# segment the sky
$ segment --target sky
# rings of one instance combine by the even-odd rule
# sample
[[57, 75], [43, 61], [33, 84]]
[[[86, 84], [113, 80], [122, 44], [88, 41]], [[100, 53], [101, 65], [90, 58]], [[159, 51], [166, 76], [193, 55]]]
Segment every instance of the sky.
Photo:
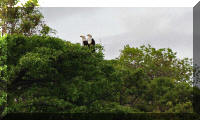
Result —
[[152, 47], [159, 48], [170, 48], [177, 53], [177, 57], [182, 58], [186, 57], [193, 58], [193, 7], [154, 7], [91, 7], [42, 7], [41, 10], [44, 16], [46, 23], [51, 27], [57, 31], [56, 37], [58, 37], [64, 40], [69, 41], [73, 43], [82, 43], [80, 35], [92, 34], [95, 41], [99, 44], [103, 45], [104, 49], [105, 59], [113, 59], [120, 56], [120, 52], [125, 47], [123, 46], [128, 44], [132, 47], [138, 47], [142, 45], [146, 45], [150, 44]]

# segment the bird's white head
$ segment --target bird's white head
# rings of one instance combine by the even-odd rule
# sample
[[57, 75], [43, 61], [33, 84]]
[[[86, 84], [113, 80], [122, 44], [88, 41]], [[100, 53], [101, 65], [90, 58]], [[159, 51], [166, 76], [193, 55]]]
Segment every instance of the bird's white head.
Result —
[[92, 38], [92, 35], [91, 34], [87, 34], [88, 37]]
[[83, 35], [80, 36], [81, 38], [85, 38], [85, 36]]

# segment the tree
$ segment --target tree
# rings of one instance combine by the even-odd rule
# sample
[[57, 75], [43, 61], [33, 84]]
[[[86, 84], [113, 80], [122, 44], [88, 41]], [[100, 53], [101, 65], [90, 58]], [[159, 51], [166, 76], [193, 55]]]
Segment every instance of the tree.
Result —
[[[157, 50], [149, 45], [147, 46], [142, 46], [138, 48], [132, 47], [126, 45], [122, 51], [118, 60], [119, 61], [118, 65], [120, 69], [128, 70], [133, 72], [138, 70], [144, 72], [139, 72], [140, 74], [135, 74], [131, 75], [130, 72], [121, 74], [122, 77], [121, 82], [122, 80], [124, 85], [124, 90], [128, 90], [132, 92], [126, 94], [126, 98], [135, 98], [136, 95], [138, 100], [134, 106], [136, 108], [142, 111], [148, 112], [152, 111], [161, 112], [165, 112], [169, 110], [169, 107], [165, 106], [169, 103], [173, 103], [172, 104], [171, 108], [175, 106], [175, 105], [188, 103], [192, 101], [192, 71], [193, 69], [191, 60], [187, 58], [181, 59], [177, 58], [175, 53], [170, 49], [165, 49], [165, 48]], [[125, 87], [124, 82], [128, 84], [128, 81], [132, 81], [129, 87]], [[125, 95], [126, 91], [122, 91], [123, 95]], [[141, 93], [138, 96], [137, 93]], [[179, 96], [178, 98], [175, 96]], [[192, 109], [187, 109], [190, 110]]]
[[7, 100], [7, 90], [6, 92], [8, 79], [7, 76], [7, 42], [5, 41], [5, 37], [1, 37], [0, 40], [0, 117], [2, 113], [3, 113], [6, 106]]
[[7, 34], [22, 34], [28, 36], [35, 35], [33, 34], [43, 35], [47, 35], [51, 33], [55, 33], [55, 30], [51, 29], [50, 27], [46, 25], [43, 19], [43, 16], [37, 7], [39, 4], [38, 5], [38, 0], [29, 0], [24, 4], [22, 4], [22, 7], [16, 6], [19, 2], [19, 0], [2, 0], [0, 3], [0, 21], [1, 31], [2, 35]]
[[[171, 67], [177, 64], [170, 62], [171, 65], [166, 65], [165, 69], [160, 66], [158, 66], [153, 69], [151, 67], [155, 67], [154, 62], [157, 66], [156, 57], [161, 60], [161, 64], [163, 64], [168, 61], [168, 57], [162, 59], [157, 54], [150, 52], [150, 59], [143, 58], [145, 64], [135, 64], [127, 62], [127, 59], [143, 60], [138, 56], [132, 57], [128, 54], [124, 59], [104, 60], [103, 47], [97, 44], [95, 53], [87, 47], [84, 47], [79, 44], [73, 44], [58, 38], [47, 36], [39, 36], [35, 35], [31, 36], [17, 35], [6, 35], [0, 39], [0, 52], [2, 55], [0, 59], [1, 71], [1, 78], [4, 78], [7, 84], [7, 90], [3, 89], [1, 91], [0, 98], [1, 112], [5, 113], [8, 112], [50, 112], [85, 113], [112, 113], [157, 112], [192, 112], [192, 93], [193, 87], [186, 81], [188, 80], [187, 75], [181, 76], [183, 80], [180, 79], [179, 75], [169, 76], [167, 71], [173, 71], [178, 73], [178, 67], [171, 70]], [[135, 54], [139, 54], [135, 49], [128, 51], [125, 49], [121, 56], [125, 53]], [[182, 66], [189, 67], [187, 63], [182, 63]], [[145, 49], [140, 49], [140, 53], [145, 52]], [[196, 91], [197, 98], [199, 95], [199, 91]], [[143, 57], [148, 56], [145, 54], [140, 56]], [[161, 74], [156, 73], [156, 69]], [[198, 103], [198, 98], [194, 100]], [[161, 52], [162, 55], [166, 52]], [[173, 60], [177, 59], [175, 56]], [[190, 71], [185, 71], [186, 73]]]
[[142, 46], [138, 48], [132, 47], [132, 48], [128, 45], [124, 47], [124, 51], [123, 49], [119, 58], [119, 59], [123, 65], [124, 64], [129, 67], [133, 69], [141, 68], [142, 69], [147, 73], [150, 79], [153, 80], [154, 78], [161, 77], [167, 77], [175, 79], [178, 82], [183, 81], [188, 82], [192, 84], [192, 74], [193, 70], [192, 65], [192, 60], [187, 58], [182, 59], [178, 59], [175, 53], [169, 48], [165, 49], [167, 48], [157, 49], [157, 50], [149, 45], [147, 46]]
[[[61, 39], [43, 36], [37, 36], [27, 37], [20, 35], [9, 35], [3, 40], [8, 42], [8, 59], [7, 63], [8, 67], [8, 80], [9, 78], [8, 87], [8, 112], [55, 112], [53, 111], [62, 112], [130, 112], [137, 111], [129, 106], [120, 105], [116, 99], [118, 97], [116, 92], [118, 80], [113, 79], [115, 70], [113, 66], [113, 61], [107, 61], [103, 59], [102, 47], [96, 44], [96, 52], [93, 53], [89, 48], [80, 46], [80, 44], [74, 44], [61, 40]], [[116, 108], [109, 109], [109, 105]], [[107, 105], [103, 105], [104, 102]], [[95, 110], [102, 109], [99, 111]]]
[[[63, 40], [56, 38], [41, 36], [37, 36], [27, 37], [20, 35], [14, 35], [12, 36], [8, 36], [3, 40], [8, 42], [8, 61], [7, 61], [9, 77], [8, 88], [9, 103], [8, 110], [11, 112], [15, 112], [19, 111], [26, 112], [50, 112], [57, 111], [64, 112], [71, 111], [73, 107], [73, 109], [78, 108], [82, 106], [87, 107], [93, 102], [99, 99], [103, 99], [109, 87], [106, 83], [109, 82], [105, 78], [104, 73], [100, 70], [104, 67], [101, 67], [103, 60], [103, 55], [101, 51], [101, 46], [96, 45], [97, 52], [93, 53], [89, 48], [80, 46], [80, 44], [72, 44]], [[44, 108], [43, 110], [43, 106], [49, 106], [48, 109]], [[53, 106], [57, 104], [57, 108]], [[103, 87], [106, 89], [99, 89]], [[41, 102], [45, 100], [47, 102]]]
[[[176, 84], [174, 79], [164, 77], [160, 77], [153, 80], [148, 85], [147, 96], [146, 96], [143, 98], [150, 103], [146, 105], [151, 107], [155, 112], [175, 112], [180, 111], [182, 110], [177, 108], [181, 108], [176, 106], [184, 105], [186, 103], [191, 103], [192, 99], [192, 94], [193, 90], [191, 86], [187, 83], [183, 82], [177, 83]], [[188, 112], [192, 112], [192, 106], [191, 104], [187, 104], [189, 105], [187, 110]]]

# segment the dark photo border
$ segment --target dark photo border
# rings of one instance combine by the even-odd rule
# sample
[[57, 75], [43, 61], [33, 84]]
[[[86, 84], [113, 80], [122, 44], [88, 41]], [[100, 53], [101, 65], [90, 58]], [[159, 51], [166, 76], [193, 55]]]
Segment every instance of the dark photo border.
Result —
[[114, 114], [108, 113], [69, 113], [48, 113], [12, 113], [5, 116], [3, 120], [18, 120], [16, 119], [23, 120], [199, 120], [200, 118], [198, 114], [194, 113], [154, 113], [133, 113], [129, 114], [117, 113]]
[[193, 81], [194, 85], [193, 94], [193, 106], [194, 112], [199, 113], [200, 113], [200, 90], [199, 92], [200, 86], [199, 73], [200, 69], [200, 53], [199, 55], [200, 47], [200, 2], [199, 2], [194, 6], [193, 11], [193, 62], [194, 68]]

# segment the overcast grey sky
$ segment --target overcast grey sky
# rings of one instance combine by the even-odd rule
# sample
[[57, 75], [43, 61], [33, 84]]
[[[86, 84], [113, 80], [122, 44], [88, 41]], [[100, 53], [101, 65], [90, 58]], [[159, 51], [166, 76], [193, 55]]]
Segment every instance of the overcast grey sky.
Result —
[[45, 18], [46, 23], [51, 27], [57, 30], [57, 37], [69, 41], [73, 43], [81, 43], [80, 34], [92, 34], [96, 42], [102, 44], [104, 47], [105, 51], [104, 51], [106, 59], [113, 59], [119, 56], [120, 52], [126, 44], [137, 47], [149, 44], [156, 48], [170, 48], [176, 52], [179, 58], [187, 57], [192, 58], [193, 56], [193, 8], [177, 8], [147, 8], [149, 7], [143, 8], [136, 7], [134, 8], [105, 8], [101, 7], [97, 8], [75, 8], [77, 7], [55, 8], [50, 7], [48, 8], [40, 8]]

